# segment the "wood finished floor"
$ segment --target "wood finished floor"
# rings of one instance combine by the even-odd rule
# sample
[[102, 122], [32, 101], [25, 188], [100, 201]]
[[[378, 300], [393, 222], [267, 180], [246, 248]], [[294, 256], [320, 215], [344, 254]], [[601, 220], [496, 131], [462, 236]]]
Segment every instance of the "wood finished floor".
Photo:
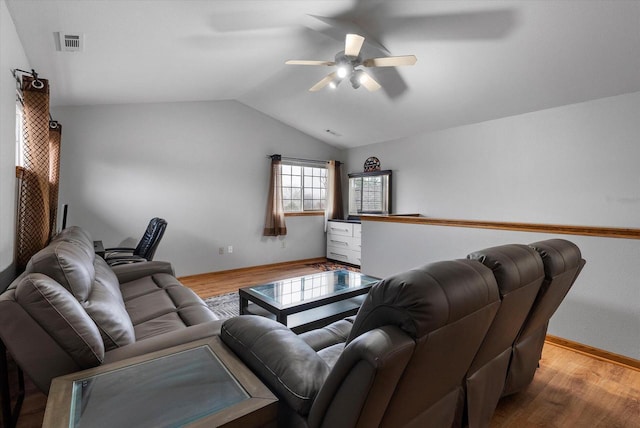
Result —
[[[491, 428], [558, 427], [603, 427], [640, 428], [640, 371], [632, 368], [599, 360], [548, 342], [544, 346], [540, 366], [532, 383], [524, 391], [503, 399], [498, 406], [491, 424]], [[200, 297], [205, 298], [237, 290], [242, 287], [309, 273], [318, 272], [308, 262], [282, 265], [237, 272], [215, 273], [202, 276], [181, 278], [182, 282], [192, 288]], [[17, 427], [41, 427], [47, 397], [38, 391], [27, 378], [27, 393]], [[15, 369], [9, 374], [15, 378]]]

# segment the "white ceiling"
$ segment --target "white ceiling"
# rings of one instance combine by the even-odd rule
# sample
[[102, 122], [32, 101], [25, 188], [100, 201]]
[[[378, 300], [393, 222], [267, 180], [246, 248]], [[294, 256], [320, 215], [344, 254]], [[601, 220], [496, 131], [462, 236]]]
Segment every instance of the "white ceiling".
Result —
[[[568, 104], [640, 90], [640, 1], [518, 1], [294, 0], [218, 1], [158, 0], [6, 0], [31, 66], [51, 81], [53, 106], [235, 99], [305, 133], [339, 147], [353, 147]], [[284, 65], [286, 59], [331, 59], [344, 47], [344, 33], [355, 32], [368, 37], [363, 48], [364, 57], [413, 54], [419, 59], [416, 66], [376, 70], [375, 76], [385, 89], [371, 93], [362, 88], [355, 90], [343, 82], [337, 89], [311, 93], [307, 90], [332, 69], [328, 68]], [[86, 41], [83, 53], [56, 52], [54, 32], [84, 32]], [[341, 136], [329, 134], [328, 128]]]

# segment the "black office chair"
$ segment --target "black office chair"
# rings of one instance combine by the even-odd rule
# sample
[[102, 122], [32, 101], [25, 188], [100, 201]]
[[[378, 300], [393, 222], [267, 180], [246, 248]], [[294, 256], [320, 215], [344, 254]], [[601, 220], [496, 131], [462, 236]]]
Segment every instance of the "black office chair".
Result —
[[122, 247], [111, 248], [105, 249], [105, 259], [110, 266], [114, 266], [123, 264], [152, 261], [156, 250], [167, 226], [166, 220], [157, 217], [151, 219], [144, 234], [136, 248]]

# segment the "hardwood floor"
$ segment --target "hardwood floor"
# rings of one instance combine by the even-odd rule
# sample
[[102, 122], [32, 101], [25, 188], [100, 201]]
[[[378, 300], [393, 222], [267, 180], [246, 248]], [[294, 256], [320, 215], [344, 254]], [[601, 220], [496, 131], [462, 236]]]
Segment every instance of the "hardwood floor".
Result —
[[[640, 370], [627, 366], [600, 360], [546, 341], [540, 366], [532, 383], [524, 391], [503, 399], [497, 409], [491, 424], [491, 428], [562, 427], [617, 427], [640, 428]], [[318, 271], [309, 264], [315, 261], [306, 261], [298, 263], [290, 263], [257, 268], [216, 273], [180, 278], [182, 282], [203, 298], [234, 291], [241, 287], [316, 272]], [[47, 397], [38, 391], [27, 378], [27, 393], [17, 427], [41, 427]], [[10, 375], [15, 377], [15, 369]]]
[[203, 299], [214, 296], [236, 291], [240, 288], [252, 285], [268, 283], [274, 281], [319, 272], [312, 265], [316, 263], [326, 262], [326, 258], [318, 258], [292, 262], [281, 263], [251, 268], [241, 269], [183, 277], [178, 278], [182, 283], [190, 288]]

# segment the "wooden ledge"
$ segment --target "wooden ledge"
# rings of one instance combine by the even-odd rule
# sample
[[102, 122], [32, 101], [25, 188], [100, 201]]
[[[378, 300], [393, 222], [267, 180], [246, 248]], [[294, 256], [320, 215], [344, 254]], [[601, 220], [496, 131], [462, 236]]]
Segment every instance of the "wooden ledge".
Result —
[[587, 226], [563, 225], [524, 223], [483, 221], [469, 220], [443, 219], [426, 217], [404, 216], [395, 216], [361, 216], [361, 221], [385, 222], [411, 224], [474, 228], [506, 230], [529, 232], [561, 234], [591, 236], [612, 238], [635, 239], [640, 239], [640, 229]]

